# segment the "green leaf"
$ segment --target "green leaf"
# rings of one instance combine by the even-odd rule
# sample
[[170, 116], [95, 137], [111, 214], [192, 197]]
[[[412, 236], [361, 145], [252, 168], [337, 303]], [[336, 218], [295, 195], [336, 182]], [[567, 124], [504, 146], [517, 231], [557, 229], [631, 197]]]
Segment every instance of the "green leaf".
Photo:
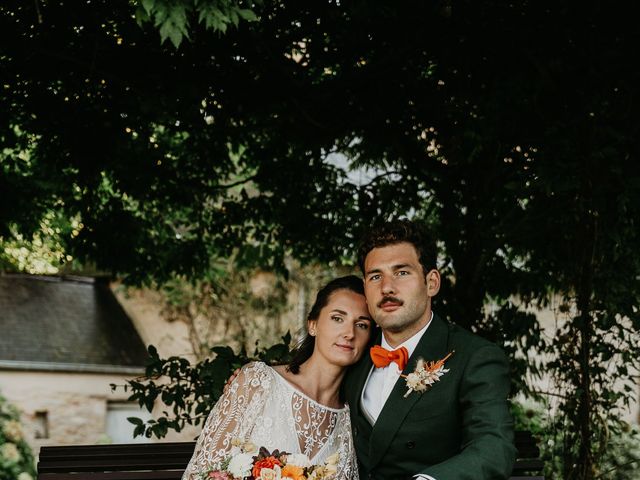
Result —
[[151, 15], [154, 10], [155, 4], [156, 4], [155, 0], [140, 0], [140, 3], [148, 17], [151, 16]]
[[236, 27], [238, 26], [240, 19], [240, 18], [236, 10], [232, 9], [229, 12], [229, 17], [232, 24]]
[[136, 22], [140, 27], [151, 20], [151, 18], [148, 12], [143, 8], [140, 7], [136, 9], [135, 14]]
[[244, 19], [251, 22], [259, 20], [258, 19], [258, 18], [254, 12], [255, 11], [253, 11], [249, 9], [238, 9], [237, 11], [238, 15]]

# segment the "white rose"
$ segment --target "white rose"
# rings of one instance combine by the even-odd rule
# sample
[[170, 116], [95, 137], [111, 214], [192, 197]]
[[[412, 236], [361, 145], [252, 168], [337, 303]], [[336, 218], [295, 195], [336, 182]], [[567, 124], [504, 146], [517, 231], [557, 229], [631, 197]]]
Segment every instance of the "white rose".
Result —
[[281, 467], [275, 464], [273, 469], [267, 468], [261, 468], [260, 473], [259, 480], [281, 480]]
[[325, 464], [330, 465], [337, 465], [339, 461], [340, 457], [340, 456], [339, 452], [337, 452], [326, 458]]
[[23, 472], [18, 475], [17, 480], [33, 480], [32, 476], [28, 473], [27, 472]]
[[0, 446], [0, 457], [4, 457], [9, 463], [17, 463], [21, 458], [20, 454], [16, 445], [12, 443], [6, 443]]
[[288, 454], [287, 457], [286, 464], [289, 465], [297, 466], [302, 468], [306, 468], [311, 466], [310, 459], [304, 454]]
[[239, 478], [243, 478], [247, 477], [251, 475], [251, 471], [253, 464], [253, 459], [251, 455], [244, 453], [240, 453], [234, 456], [233, 456], [228, 465], [227, 469], [229, 473], [235, 477]]
[[243, 445], [243, 451], [247, 453], [252, 453], [257, 452], [258, 449], [256, 445], [249, 441]]
[[332, 476], [336, 474], [337, 472], [337, 465], [335, 464], [327, 464], [326, 467], [326, 473], [328, 476]]

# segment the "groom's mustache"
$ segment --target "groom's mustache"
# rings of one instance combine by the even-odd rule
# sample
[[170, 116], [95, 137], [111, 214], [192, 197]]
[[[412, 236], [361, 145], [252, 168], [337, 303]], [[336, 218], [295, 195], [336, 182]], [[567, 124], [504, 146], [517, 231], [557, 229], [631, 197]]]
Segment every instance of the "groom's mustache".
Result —
[[381, 300], [377, 305], [378, 308], [381, 308], [384, 303], [388, 303], [388, 302], [397, 304], [402, 305], [404, 302], [398, 298], [389, 296], [384, 296]]

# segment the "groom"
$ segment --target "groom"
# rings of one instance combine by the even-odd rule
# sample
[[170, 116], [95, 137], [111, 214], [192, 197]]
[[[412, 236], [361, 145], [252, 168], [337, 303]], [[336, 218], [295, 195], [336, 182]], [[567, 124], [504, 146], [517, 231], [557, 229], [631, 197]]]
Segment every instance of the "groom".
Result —
[[[437, 480], [484, 480], [509, 478], [514, 461], [513, 426], [507, 401], [509, 385], [507, 360], [502, 351], [495, 345], [453, 324], [446, 322], [432, 312], [432, 299], [440, 289], [440, 275], [436, 268], [436, 245], [411, 221], [393, 221], [373, 230], [362, 241], [359, 253], [359, 262], [364, 276], [365, 292], [370, 313], [381, 329], [371, 354], [350, 370], [343, 385], [351, 411], [354, 439], [361, 479], [408, 479], [414, 477]], [[438, 379], [425, 390], [403, 377], [415, 371], [418, 357], [428, 362], [444, 360]]]

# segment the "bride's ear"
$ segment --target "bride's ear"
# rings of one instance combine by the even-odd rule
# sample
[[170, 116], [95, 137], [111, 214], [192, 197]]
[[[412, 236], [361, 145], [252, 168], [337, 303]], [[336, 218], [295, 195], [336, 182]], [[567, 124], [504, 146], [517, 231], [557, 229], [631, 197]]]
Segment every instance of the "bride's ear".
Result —
[[309, 336], [310, 335], [314, 337], [315, 337], [317, 332], [317, 320], [308, 320], [307, 324]]

